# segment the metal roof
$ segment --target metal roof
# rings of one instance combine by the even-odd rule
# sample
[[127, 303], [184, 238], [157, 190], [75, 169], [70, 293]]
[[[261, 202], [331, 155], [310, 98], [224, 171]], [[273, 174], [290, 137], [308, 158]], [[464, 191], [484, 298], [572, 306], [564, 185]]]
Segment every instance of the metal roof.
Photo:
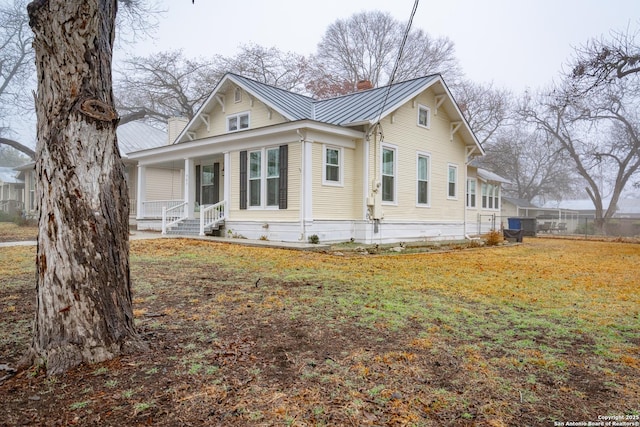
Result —
[[7, 184], [12, 183], [14, 184], [19, 183], [23, 183], [24, 181], [17, 178], [18, 172], [12, 167], [0, 167], [0, 183], [4, 183]]
[[127, 157], [128, 153], [158, 147], [163, 145], [167, 145], [167, 136], [166, 132], [149, 125], [143, 122], [135, 121], [118, 126], [116, 130], [121, 157]]
[[236, 74], [228, 73], [228, 77], [248, 92], [260, 99], [265, 104], [273, 107], [286, 117], [292, 121], [312, 118], [313, 103], [313, 99], [309, 97], [291, 92], [253, 80], [247, 78]]
[[387, 113], [381, 110], [388, 92], [385, 108], [392, 108], [398, 104], [402, 103], [424, 89], [427, 84], [439, 79], [439, 75], [433, 75], [419, 78], [383, 87], [357, 92], [328, 99], [318, 100], [271, 86], [239, 75], [228, 73], [228, 77], [244, 89], [258, 98], [264, 103], [272, 106], [290, 120], [310, 119], [330, 124], [341, 125], [346, 125], [363, 122], [373, 122], [377, 121], [381, 113]]
[[[439, 79], [439, 75], [432, 75], [383, 87], [366, 90], [330, 99], [315, 101], [315, 120], [331, 124], [344, 125], [365, 122], [375, 123], [380, 117], [385, 115], [389, 109], [395, 109], [397, 105], [403, 103], [423, 90], [429, 84]], [[384, 102], [385, 111], [381, 111]], [[385, 101], [388, 91], [388, 97]]]

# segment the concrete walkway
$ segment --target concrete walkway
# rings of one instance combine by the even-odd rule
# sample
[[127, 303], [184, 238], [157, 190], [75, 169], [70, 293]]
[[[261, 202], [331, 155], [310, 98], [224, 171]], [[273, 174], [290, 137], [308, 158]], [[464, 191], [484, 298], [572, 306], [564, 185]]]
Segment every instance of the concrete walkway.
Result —
[[[264, 240], [258, 240], [230, 238], [207, 236], [169, 235], [163, 235], [159, 232], [143, 231], [131, 231], [129, 238], [131, 241], [138, 240], [183, 238], [188, 239], [210, 241], [232, 244], [238, 244], [247, 246], [266, 247], [285, 249], [320, 251], [330, 249], [329, 245], [316, 244], [292, 242], [279, 242]], [[34, 246], [38, 243], [35, 241], [18, 241], [14, 242], [0, 242], [0, 247]]]

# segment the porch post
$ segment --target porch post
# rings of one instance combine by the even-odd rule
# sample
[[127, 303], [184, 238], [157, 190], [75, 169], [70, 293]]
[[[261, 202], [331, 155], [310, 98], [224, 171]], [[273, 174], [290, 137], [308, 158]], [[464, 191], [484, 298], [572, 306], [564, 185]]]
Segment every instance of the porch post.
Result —
[[229, 151], [224, 153], [223, 170], [223, 200], [226, 201], [225, 208], [225, 218], [227, 218], [229, 214], [230, 209], [229, 205], [230, 201], [231, 187], [231, 164], [230, 155]]
[[196, 190], [195, 185], [196, 181], [195, 174], [195, 163], [193, 159], [187, 158], [185, 159], [184, 174], [184, 193], [185, 211], [184, 213], [186, 218], [193, 218], [195, 210], [195, 192]]
[[146, 201], [146, 167], [142, 165], [138, 164], [137, 167], [137, 178], [136, 205], [136, 219], [144, 219], [145, 215], [143, 202]]

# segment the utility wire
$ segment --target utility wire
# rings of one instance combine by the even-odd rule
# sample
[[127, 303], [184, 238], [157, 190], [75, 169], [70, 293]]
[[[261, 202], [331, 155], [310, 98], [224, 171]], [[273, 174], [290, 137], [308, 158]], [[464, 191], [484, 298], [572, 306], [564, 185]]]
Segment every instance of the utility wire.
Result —
[[396, 61], [390, 77], [389, 83], [378, 115], [378, 118], [374, 126], [380, 123], [381, 117], [387, 102], [391, 89], [391, 87], [394, 82], [397, 71], [403, 54], [404, 48], [410, 32], [412, 25], [413, 20], [420, 0], [415, 0], [411, 14], [405, 30]]

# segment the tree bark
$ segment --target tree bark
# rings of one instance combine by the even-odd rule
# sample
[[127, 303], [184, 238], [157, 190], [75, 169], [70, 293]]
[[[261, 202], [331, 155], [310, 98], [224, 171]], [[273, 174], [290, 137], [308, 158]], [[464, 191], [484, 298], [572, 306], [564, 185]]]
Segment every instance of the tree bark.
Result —
[[34, 33], [38, 86], [36, 105], [38, 125], [38, 141], [36, 151], [36, 192], [39, 211], [39, 228], [36, 267], [36, 283], [37, 303], [31, 347], [23, 362], [45, 365], [48, 374], [61, 373], [83, 362], [94, 363], [110, 359], [125, 351], [142, 348], [143, 344], [134, 329], [129, 262], [128, 193], [116, 137], [117, 117], [113, 101], [111, 67], [117, 0], [36, 0], [28, 5], [30, 25]]

